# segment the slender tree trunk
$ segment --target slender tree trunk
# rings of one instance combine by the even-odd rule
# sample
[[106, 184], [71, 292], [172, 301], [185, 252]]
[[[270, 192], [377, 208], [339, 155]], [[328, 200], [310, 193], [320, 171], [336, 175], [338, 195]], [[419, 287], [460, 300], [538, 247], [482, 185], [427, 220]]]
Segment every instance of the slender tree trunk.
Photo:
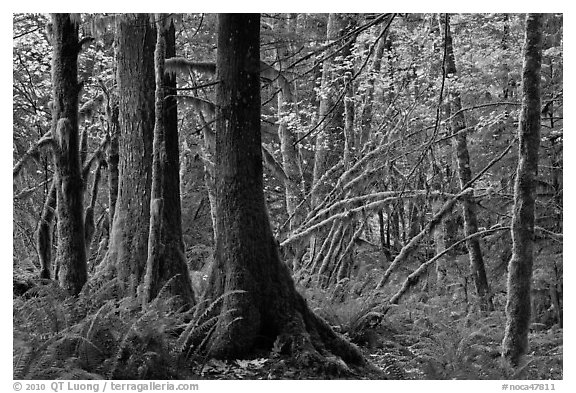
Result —
[[119, 108], [117, 102], [114, 100], [111, 104], [109, 121], [109, 129], [110, 143], [108, 147], [107, 154], [108, 178], [108, 183], [109, 191], [108, 195], [109, 203], [108, 209], [109, 219], [109, 232], [111, 229], [113, 224], [117, 198], [118, 198], [119, 170]]
[[[310, 311], [303, 298], [297, 293], [288, 269], [280, 260], [267, 215], [263, 190], [263, 181], [260, 124], [260, 91], [259, 68], [260, 16], [256, 14], [223, 14], [219, 16], [217, 67], [218, 77], [217, 98], [218, 106], [216, 128], [217, 215], [218, 231], [215, 263], [208, 283], [207, 296], [214, 299], [224, 294], [220, 311], [220, 318], [212, 335], [208, 350], [212, 356], [223, 358], [239, 358], [252, 354], [259, 348], [270, 349], [273, 344], [284, 352], [291, 353], [300, 361], [309, 365], [316, 360], [326, 362], [325, 354], [332, 352], [350, 364], [363, 365], [365, 360], [358, 350], [333, 332], [329, 326]], [[236, 290], [246, 291], [241, 293], [230, 293]]]
[[[295, 143], [297, 138], [293, 130], [288, 127], [288, 123], [283, 117], [287, 115], [294, 105], [294, 98], [292, 93], [288, 84], [284, 84], [284, 89], [279, 81], [277, 84], [279, 88], [278, 97], [278, 115], [279, 121], [278, 130], [278, 134], [280, 141], [280, 150], [282, 158], [282, 165], [287, 178], [284, 184], [285, 189], [286, 209], [287, 213], [290, 218], [289, 228], [291, 232], [298, 228], [304, 217], [304, 212], [301, 206], [297, 212], [297, 208], [304, 197], [304, 189], [302, 172], [300, 164], [298, 148]], [[280, 72], [284, 72], [285, 60], [290, 56], [289, 45], [285, 44], [277, 46], [277, 55], [279, 60]], [[297, 270], [301, 256], [301, 245], [291, 246], [292, 250], [288, 253], [292, 256], [292, 261], [291, 265], [293, 270]], [[288, 30], [283, 23], [279, 23], [278, 28]]]
[[108, 252], [101, 266], [109, 270], [117, 276], [127, 295], [135, 295], [145, 272], [150, 215], [150, 195], [152, 175], [152, 147], [154, 120], [154, 57], [155, 34], [147, 14], [124, 14], [117, 19], [117, 39], [116, 46], [120, 133], [119, 138], [119, 180], [117, 197]]
[[528, 350], [528, 336], [531, 316], [530, 311], [531, 297], [530, 293], [532, 276], [536, 187], [536, 179], [538, 171], [538, 154], [540, 142], [541, 100], [540, 75], [542, 56], [543, 14], [528, 14], [526, 20], [526, 28], [525, 43], [523, 52], [524, 58], [522, 80], [522, 106], [518, 131], [519, 137], [519, 158], [515, 186], [515, 199], [512, 226], [513, 253], [509, 264], [508, 287], [506, 310], [507, 321], [503, 343], [503, 355], [515, 366], [519, 364], [521, 358]]
[[355, 147], [354, 128], [355, 109], [354, 98], [354, 88], [351, 74], [347, 73], [344, 78], [345, 88], [344, 107], [344, 150], [343, 154], [344, 170], [349, 170], [356, 156], [355, 151], [356, 145]]
[[[446, 285], [446, 258], [442, 257], [437, 260], [435, 264], [435, 272], [436, 276], [435, 281], [437, 295], [443, 295], [446, 290], [445, 283]], [[445, 233], [445, 219], [443, 219], [441, 223], [434, 229], [433, 234], [435, 249], [435, 253], [438, 255], [444, 252], [446, 248]], [[432, 200], [432, 211], [435, 215], [441, 208], [442, 204], [439, 199]]]
[[[335, 84], [334, 78], [343, 71], [336, 72], [334, 68], [340, 64], [329, 58], [323, 61], [321, 89], [324, 93], [319, 103], [319, 121], [324, 121], [316, 137], [316, 144], [313, 175], [313, 185], [316, 185], [322, 176], [335, 162], [342, 155], [344, 144], [343, 134], [344, 124], [343, 120], [344, 110], [343, 100], [336, 102], [337, 97], [342, 93], [333, 87], [341, 85], [341, 83]], [[351, 21], [348, 15], [331, 13], [328, 18], [327, 31], [327, 41], [333, 41], [344, 35]], [[312, 196], [313, 207], [321, 202], [323, 197], [326, 193], [326, 186], [319, 186]], [[344, 58], [350, 54], [350, 45], [346, 45], [340, 54]]]
[[54, 51], [52, 65], [53, 101], [54, 102], [52, 127], [56, 142], [54, 161], [56, 180], [56, 192], [58, 244], [56, 259], [56, 264], [60, 266], [58, 279], [61, 287], [71, 294], [76, 295], [80, 292], [87, 278], [86, 256], [84, 238], [83, 201], [83, 190], [79, 156], [78, 113], [78, 95], [81, 88], [77, 79], [77, 59], [81, 46], [78, 40], [78, 21], [73, 21], [70, 14], [52, 14]]
[[165, 75], [164, 70], [165, 57], [175, 57], [175, 28], [167, 14], [156, 14], [157, 38], [155, 56], [156, 82], [155, 128], [154, 132], [153, 173], [151, 199], [151, 215], [147, 267], [144, 286], [144, 301], [149, 302], [158, 295], [163, 286], [170, 282], [165, 290], [165, 294], [179, 296], [181, 304], [188, 306], [194, 305], [194, 296], [185, 257], [182, 236], [179, 173], [179, 157], [176, 101], [175, 97], [176, 75]]
[[88, 260], [90, 257], [90, 253], [91, 245], [95, 229], [94, 214], [94, 210], [96, 202], [98, 195], [98, 190], [101, 176], [101, 172], [103, 164], [101, 160], [98, 160], [96, 168], [94, 174], [91, 190], [90, 201], [89, 205], [86, 209], [84, 215], [85, 240], [86, 254]]
[[50, 279], [52, 275], [52, 268], [51, 264], [52, 260], [52, 230], [56, 207], [56, 180], [54, 176], [51, 185], [46, 196], [38, 228], [36, 242], [41, 270], [40, 274], [40, 278], [46, 279]]
[[[344, 149], [344, 100], [336, 101], [341, 94], [341, 89], [336, 88], [336, 86], [344, 88], [341, 83], [335, 83], [334, 77], [343, 74], [342, 70], [336, 71], [335, 69], [341, 62], [335, 62], [331, 57], [324, 60], [322, 70], [321, 87], [322, 95], [319, 105], [319, 116], [318, 121], [322, 123], [316, 136], [312, 188], [313, 190], [311, 198], [313, 208], [321, 203], [330, 188], [330, 184], [319, 184], [321, 178], [342, 156]], [[327, 41], [333, 41], [344, 35], [352, 22], [351, 18], [343, 14], [331, 13], [328, 18], [327, 31]], [[317, 254], [317, 234], [310, 238], [310, 255]], [[350, 54], [350, 45], [345, 45], [340, 54], [343, 58]]]
[[[466, 128], [464, 115], [460, 112], [462, 108], [460, 94], [458, 91], [452, 88], [450, 92], [450, 111], [456, 115], [452, 117], [451, 126], [451, 130], [455, 135], [453, 146], [457, 155], [458, 174], [460, 186], [463, 187], [471, 180], [472, 176], [470, 165], [470, 159], [467, 145]], [[481, 309], [485, 311], [493, 310], [490, 292], [486, 272], [479, 240], [478, 238], [471, 238], [466, 243], [469, 255], [470, 263], [470, 267]], [[473, 194], [469, 194], [462, 199], [461, 203], [464, 219], [464, 228], [466, 237], [470, 236], [478, 231], [478, 226], [476, 212], [476, 206]], [[450, 25], [449, 15], [446, 15], [446, 39], [447, 55], [446, 70], [448, 75], [455, 75], [457, 71], [455, 62]]]
[[[383, 31], [379, 41], [376, 45], [372, 65], [372, 73], [368, 80], [368, 84], [364, 93], [364, 101], [361, 113], [361, 131], [359, 134], [359, 138], [357, 148], [361, 151], [365, 143], [369, 141], [372, 134], [373, 106], [375, 97], [374, 93], [376, 76], [380, 74], [381, 70], [382, 60], [388, 40], [388, 33]], [[386, 26], [382, 26], [382, 30], [386, 28]]]

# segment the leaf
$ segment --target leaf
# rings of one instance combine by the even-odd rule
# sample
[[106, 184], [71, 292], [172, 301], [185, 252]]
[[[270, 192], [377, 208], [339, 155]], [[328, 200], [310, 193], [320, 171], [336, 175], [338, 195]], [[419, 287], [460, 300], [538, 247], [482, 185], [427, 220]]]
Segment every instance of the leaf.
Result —
[[240, 368], [244, 368], [245, 369], [249, 367], [250, 363], [250, 361], [244, 360], [236, 360], [235, 362]]

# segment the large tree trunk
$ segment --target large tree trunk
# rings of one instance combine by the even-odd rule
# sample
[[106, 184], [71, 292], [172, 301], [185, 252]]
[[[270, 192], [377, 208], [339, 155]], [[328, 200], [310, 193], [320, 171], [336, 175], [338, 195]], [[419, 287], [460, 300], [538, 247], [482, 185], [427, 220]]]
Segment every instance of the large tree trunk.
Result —
[[56, 264], [60, 266], [58, 279], [61, 287], [71, 294], [76, 295], [80, 292], [87, 278], [86, 256], [84, 241], [83, 200], [83, 185], [79, 160], [78, 111], [78, 95], [81, 88], [77, 80], [77, 59], [81, 46], [78, 40], [78, 21], [73, 21], [70, 14], [52, 14], [54, 50], [52, 64], [53, 102], [53, 114], [52, 127], [56, 143], [54, 159], [56, 182], [56, 191], [58, 245], [56, 259]]
[[[467, 145], [466, 126], [461, 104], [460, 94], [455, 88], [451, 88], [450, 95], [450, 111], [454, 114], [451, 121], [451, 130], [454, 135], [453, 144], [457, 158], [458, 174], [460, 186], [463, 187], [471, 181], [472, 175], [470, 165], [470, 159]], [[487, 277], [481, 249], [479, 239], [475, 237], [470, 239], [466, 243], [470, 261], [470, 268], [479, 300], [481, 309], [485, 311], [493, 310], [493, 305], [491, 299]], [[478, 231], [478, 226], [476, 212], [476, 206], [473, 194], [469, 194], [462, 199], [461, 203], [464, 220], [464, 228], [466, 237], [470, 236]], [[454, 56], [449, 16], [446, 14], [446, 44], [447, 50], [446, 69], [446, 73], [455, 75], [457, 71]]]
[[[226, 293], [220, 311], [220, 317], [209, 344], [209, 355], [222, 358], [239, 358], [252, 354], [259, 348], [271, 349], [273, 343], [284, 352], [291, 352], [300, 362], [326, 361], [325, 355], [331, 352], [350, 364], [362, 365], [366, 362], [359, 350], [334, 333], [329, 326], [310, 311], [305, 301], [297, 292], [287, 267], [280, 261], [267, 214], [263, 190], [260, 120], [259, 41], [260, 18], [258, 14], [224, 14], [219, 16], [217, 67], [219, 84], [217, 88], [218, 109], [216, 127], [217, 216], [218, 232], [215, 263], [208, 283], [207, 296], [213, 300]], [[241, 293], [230, 293], [238, 290], [246, 291]]]
[[542, 36], [543, 14], [528, 14], [526, 21], [526, 28], [522, 82], [522, 107], [518, 131], [519, 137], [519, 158], [515, 186], [514, 213], [512, 223], [513, 254], [509, 263], [508, 290], [506, 310], [507, 321], [503, 343], [503, 355], [514, 365], [518, 365], [521, 358], [528, 350], [528, 336], [531, 314], [531, 301], [530, 292], [532, 275], [536, 187], [536, 180], [538, 169], [538, 154], [540, 142], [541, 101], [540, 84], [540, 75], [542, 56]]
[[185, 257], [182, 236], [179, 169], [179, 157], [176, 98], [176, 76], [164, 73], [165, 58], [175, 56], [175, 27], [168, 15], [158, 14], [156, 18], [157, 36], [155, 55], [156, 74], [154, 148], [153, 157], [152, 202], [147, 267], [144, 286], [144, 301], [148, 302], [157, 296], [160, 290], [170, 281], [170, 283], [164, 291], [167, 295], [178, 296], [181, 304], [192, 306], [195, 302]]
[[116, 202], [109, 249], [102, 264], [104, 269], [109, 269], [116, 274], [127, 295], [135, 295], [144, 273], [146, 264], [150, 209], [150, 200], [153, 128], [154, 124], [154, 58], [155, 34], [147, 14], [125, 14], [117, 19], [117, 39], [116, 46], [120, 133], [119, 142], [119, 173], [118, 196]]

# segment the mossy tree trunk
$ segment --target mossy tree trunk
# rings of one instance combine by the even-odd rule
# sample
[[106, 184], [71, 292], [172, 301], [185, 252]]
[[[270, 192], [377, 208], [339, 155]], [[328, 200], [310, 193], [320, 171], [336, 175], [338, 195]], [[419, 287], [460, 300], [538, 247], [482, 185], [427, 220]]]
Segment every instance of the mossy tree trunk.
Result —
[[514, 213], [512, 221], [512, 231], [513, 251], [508, 270], [508, 289], [506, 309], [507, 320], [503, 345], [503, 355], [515, 366], [519, 364], [521, 358], [528, 350], [528, 337], [531, 314], [531, 296], [530, 292], [532, 276], [536, 188], [536, 179], [538, 171], [538, 156], [540, 141], [541, 99], [540, 76], [542, 57], [543, 14], [527, 14], [525, 40], [523, 52], [524, 58], [522, 80], [522, 106], [518, 131], [519, 137], [519, 158], [516, 176], [514, 196]]
[[56, 179], [53, 178], [52, 183], [49, 189], [44, 203], [36, 236], [36, 245], [41, 269], [40, 278], [45, 279], [50, 279], [52, 276], [52, 236], [53, 224], [56, 207]]
[[182, 237], [178, 139], [176, 95], [176, 75], [164, 75], [164, 64], [166, 57], [175, 57], [175, 26], [167, 14], [157, 14], [155, 18], [157, 33], [155, 56], [156, 87], [155, 96], [155, 122], [153, 152], [153, 172], [151, 196], [150, 229], [148, 248], [148, 256], [144, 286], [144, 301], [148, 302], [157, 296], [160, 290], [170, 281], [169, 285], [163, 290], [167, 295], [179, 296], [180, 304], [188, 306], [194, 305], [194, 297], [185, 257]]
[[[362, 365], [367, 363], [358, 349], [333, 332], [329, 326], [311, 312], [302, 296], [297, 293], [288, 269], [280, 260], [267, 215], [263, 190], [263, 175], [260, 128], [260, 91], [259, 68], [260, 14], [219, 14], [217, 68], [219, 84], [217, 88], [218, 109], [216, 127], [217, 218], [218, 232], [216, 259], [209, 281], [206, 297], [215, 299], [226, 293], [220, 308], [220, 317], [209, 342], [209, 355], [221, 358], [241, 358], [264, 348], [271, 349], [273, 344], [283, 351], [290, 353], [303, 363], [326, 362], [326, 356], [331, 353], [341, 357], [347, 364]], [[246, 291], [241, 293], [230, 293], [237, 290]]]
[[116, 275], [124, 289], [126, 295], [135, 295], [145, 272], [150, 214], [150, 193], [152, 177], [152, 147], [154, 120], [154, 94], [155, 90], [154, 63], [155, 32], [147, 14], [124, 14], [117, 19], [117, 33], [116, 50], [119, 118], [119, 168], [118, 191], [108, 251], [101, 266]]
[[56, 200], [58, 244], [56, 258], [56, 264], [60, 266], [58, 278], [60, 286], [73, 295], [78, 295], [87, 279], [86, 256], [84, 238], [83, 199], [83, 185], [79, 157], [78, 112], [78, 96], [81, 88], [77, 78], [77, 60], [81, 45], [78, 39], [78, 21], [72, 19], [71, 14], [52, 14], [53, 36], [52, 80], [53, 88], [53, 115], [52, 126], [55, 142], [54, 161], [56, 188]]
[[116, 204], [118, 195], [119, 173], [119, 110], [117, 100], [115, 97], [110, 104], [109, 117], [108, 121], [110, 141], [107, 151], [108, 184], [108, 196], [109, 204], [108, 209], [110, 230], [113, 223]]
[[[459, 90], [458, 92], [453, 86], [450, 90], [450, 112], [453, 114], [450, 126], [451, 130], [454, 135], [453, 144], [457, 160], [459, 184], [462, 188], [472, 180], [472, 174], [470, 166], [470, 158], [467, 144], [466, 127], [464, 115], [461, 111], [462, 107]], [[470, 268], [478, 297], [481, 309], [485, 311], [493, 310], [493, 306], [492, 302], [480, 243], [478, 238], [475, 237], [467, 240], [466, 244], [468, 251], [470, 263]], [[469, 194], [462, 199], [461, 203], [464, 220], [464, 231], [466, 237], [478, 232], [478, 226], [476, 210], [476, 203], [473, 194]], [[446, 15], [446, 48], [447, 52], [446, 65], [446, 74], [454, 76], [457, 72], [453, 48], [452, 37], [450, 30], [450, 22], [449, 15]]]

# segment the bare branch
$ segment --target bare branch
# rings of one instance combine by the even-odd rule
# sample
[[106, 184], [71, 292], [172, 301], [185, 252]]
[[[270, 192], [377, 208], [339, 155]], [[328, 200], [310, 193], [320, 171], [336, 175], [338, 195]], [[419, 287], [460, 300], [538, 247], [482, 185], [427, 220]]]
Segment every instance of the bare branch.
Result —
[[41, 148], [48, 145], [54, 148], [54, 140], [52, 137], [52, 132], [48, 131], [43, 135], [41, 139], [37, 141], [34, 145], [29, 148], [20, 159], [13, 168], [13, 177], [16, 177], [20, 172], [24, 164], [29, 158], [38, 153]]

